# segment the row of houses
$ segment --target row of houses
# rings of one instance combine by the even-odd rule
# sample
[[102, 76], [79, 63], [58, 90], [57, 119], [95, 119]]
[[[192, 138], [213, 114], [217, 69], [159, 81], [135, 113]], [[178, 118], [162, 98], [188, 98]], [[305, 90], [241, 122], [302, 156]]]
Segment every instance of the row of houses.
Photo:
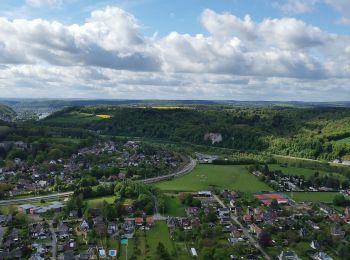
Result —
[[38, 215], [43, 214], [51, 210], [55, 212], [59, 212], [63, 209], [64, 205], [63, 203], [56, 201], [52, 202], [50, 202], [50, 204], [46, 206], [38, 206], [30, 204], [25, 204], [21, 205], [18, 207], [18, 211], [22, 213], [34, 215]]

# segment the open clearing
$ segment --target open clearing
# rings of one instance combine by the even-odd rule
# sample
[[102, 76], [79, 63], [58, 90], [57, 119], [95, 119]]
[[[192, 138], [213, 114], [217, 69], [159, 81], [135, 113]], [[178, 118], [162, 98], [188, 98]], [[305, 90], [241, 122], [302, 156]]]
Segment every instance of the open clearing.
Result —
[[172, 195], [174, 196], [166, 196], [165, 200], [166, 210], [164, 215], [168, 216], [179, 217], [184, 217], [185, 215], [185, 209], [183, 205], [181, 203], [179, 199], [176, 195]]
[[216, 187], [222, 189], [241, 190], [239, 191], [248, 192], [271, 191], [272, 189], [264, 183], [260, 181], [254, 176], [248, 172], [245, 165], [198, 165], [192, 172], [188, 174], [170, 181], [161, 182], [155, 185], [162, 190], [169, 191], [194, 191], [207, 190], [211, 187]]
[[273, 164], [269, 165], [269, 167], [270, 170], [281, 170], [284, 174], [288, 175], [292, 175], [303, 176], [307, 178], [309, 178], [314, 175], [315, 172], [318, 171], [321, 177], [322, 176], [331, 176], [339, 178], [341, 180], [346, 180], [346, 177], [338, 173], [333, 173], [317, 170], [310, 169], [306, 168], [290, 167], [290, 166], [285, 167], [277, 164]]
[[107, 196], [98, 198], [90, 199], [86, 200], [87, 206], [87, 208], [94, 208], [98, 207], [102, 205], [104, 201], [110, 204], [114, 202], [116, 197], [113, 195], [111, 196]]
[[83, 126], [86, 124], [101, 120], [103, 120], [102, 118], [95, 116], [93, 115], [95, 114], [83, 113], [74, 111], [72, 112], [51, 118], [45, 119], [45, 122], [50, 123], [54, 123], [59, 125], [63, 124], [61, 125], [71, 124], [75, 126]]

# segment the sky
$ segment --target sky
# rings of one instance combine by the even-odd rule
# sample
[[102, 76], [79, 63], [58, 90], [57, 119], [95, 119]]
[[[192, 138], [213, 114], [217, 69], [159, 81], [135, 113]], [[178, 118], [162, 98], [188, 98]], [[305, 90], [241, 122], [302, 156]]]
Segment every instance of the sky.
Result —
[[72, 98], [95, 99], [175, 99], [297, 101], [350, 101], [350, 0], [167, 0], [0, 0], [0, 98]]

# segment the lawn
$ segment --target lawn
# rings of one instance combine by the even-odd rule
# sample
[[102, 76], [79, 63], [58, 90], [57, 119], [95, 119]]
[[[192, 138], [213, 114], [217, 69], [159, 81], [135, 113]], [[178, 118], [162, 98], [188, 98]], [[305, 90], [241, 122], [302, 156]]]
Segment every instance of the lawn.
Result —
[[[317, 170], [309, 169], [305, 168], [291, 167], [284, 167], [280, 165], [276, 164], [272, 164], [268, 166], [270, 170], [281, 170], [284, 174], [288, 175], [292, 175], [303, 176], [307, 178], [311, 177]], [[346, 180], [346, 177], [338, 173], [332, 173], [324, 171], [318, 171], [321, 177], [322, 176], [333, 176], [338, 178], [341, 180]]]
[[287, 193], [289, 197], [299, 202], [308, 201], [316, 202], [333, 203], [333, 199], [336, 194], [340, 194], [337, 192], [292, 192], [294, 193], [288, 192], [290, 193]]
[[184, 207], [181, 203], [179, 199], [176, 195], [171, 195], [173, 196], [166, 196], [165, 202], [166, 208], [165, 215], [170, 216], [178, 217], [182, 217], [185, 216], [185, 212]]
[[188, 174], [170, 181], [161, 182], [155, 185], [162, 190], [169, 191], [194, 191], [207, 190], [211, 187], [216, 187], [222, 189], [224, 188], [234, 190], [239, 190], [245, 192], [250, 192], [269, 191], [272, 189], [264, 183], [260, 181], [254, 176], [250, 174], [244, 165], [198, 165], [192, 172]]
[[174, 247], [172, 242], [171, 242], [167, 225], [165, 221], [157, 221], [155, 227], [149, 232], [145, 234], [147, 234], [146, 238], [149, 245], [150, 251], [150, 256], [154, 256], [150, 259], [155, 259], [155, 257], [157, 253], [157, 247], [159, 243], [159, 242], [163, 243], [168, 252], [171, 253], [174, 251]]
[[112, 196], [107, 196], [98, 198], [90, 199], [86, 200], [87, 204], [87, 208], [94, 208], [98, 207], [103, 204], [104, 200], [105, 201], [110, 204], [113, 203], [116, 197], [114, 195]]
[[[128, 259], [131, 258], [135, 249], [135, 243], [137, 243], [137, 247], [139, 251], [137, 255], [139, 259], [157, 259], [157, 249], [159, 242], [163, 243], [168, 253], [171, 254], [175, 251], [174, 245], [170, 239], [168, 228], [165, 221], [157, 221], [154, 227], [149, 231], [144, 232], [139, 230], [136, 232], [137, 238], [129, 239], [128, 250]], [[125, 246], [120, 246], [120, 252], [119, 259], [126, 259], [126, 250]], [[186, 259], [185, 257], [180, 259]]]

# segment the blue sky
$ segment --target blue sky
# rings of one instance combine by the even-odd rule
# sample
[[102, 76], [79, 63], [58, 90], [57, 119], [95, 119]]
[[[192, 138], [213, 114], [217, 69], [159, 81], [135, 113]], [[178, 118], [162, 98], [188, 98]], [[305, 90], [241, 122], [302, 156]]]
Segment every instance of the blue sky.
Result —
[[[194, 34], [199, 33], [206, 33], [199, 21], [198, 17], [204, 9], [208, 8], [218, 12], [229, 12], [241, 17], [248, 14], [256, 21], [260, 21], [266, 18], [281, 18], [286, 16], [295, 17], [313, 25], [317, 26], [326, 31], [343, 34], [350, 34], [349, 26], [338, 24], [337, 21], [342, 15], [329, 5], [322, 2], [317, 3], [311, 12], [303, 13], [286, 13], [277, 8], [273, 3], [285, 4], [286, 0], [219, 0], [178, 0], [174, 1], [152, 0], [62, 0], [62, 3], [50, 7], [46, 6], [39, 8], [28, 5], [25, 0], [2, 0], [0, 3], [0, 9], [4, 15], [13, 18], [26, 18], [30, 19], [41, 18], [49, 20], [56, 20], [65, 23], [83, 23], [91, 11], [108, 5], [113, 6], [117, 6], [135, 15], [140, 21], [144, 28], [146, 34], [152, 34], [157, 31], [160, 35], [165, 35], [172, 31]], [[307, 0], [301, 2], [309, 2]]]
[[150, 0], [1, 0], [0, 5], [0, 97], [117, 98], [207, 99], [268, 100], [294, 100], [327, 101], [350, 99], [350, 15], [350, 0], [178, 0], [174, 1]]

